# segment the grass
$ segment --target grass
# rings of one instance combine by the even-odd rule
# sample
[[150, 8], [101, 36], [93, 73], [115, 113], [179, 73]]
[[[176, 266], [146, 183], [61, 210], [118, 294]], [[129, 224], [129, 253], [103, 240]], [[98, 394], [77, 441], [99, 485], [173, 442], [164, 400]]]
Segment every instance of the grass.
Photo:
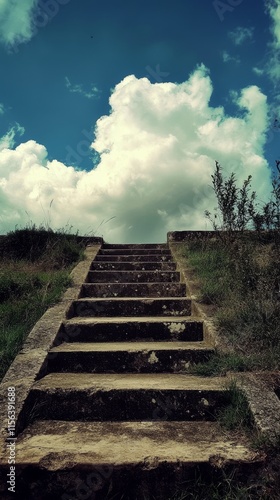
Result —
[[75, 235], [70, 235], [63, 232], [56, 233], [50, 230], [34, 227], [15, 231], [0, 240], [0, 380], [21, 348], [26, 337], [34, 325], [47, 309], [58, 301], [66, 289], [71, 283], [70, 272], [74, 264], [83, 257], [83, 246]]
[[249, 371], [255, 368], [258, 362], [258, 358], [246, 357], [242, 355], [235, 353], [231, 353], [227, 354], [216, 354], [211, 357], [208, 362], [200, 363], [195, 364], [197, 365], [193, 365], [188, 369], [192, 373], [201, 376], [211, 376], [226, 375], [227, 372], [240, 372]]
[[228, 430], [243, 430], [251, 432], [253, 427], [253, 421], [252, 417], [246, 397], [242, 390], [238, 387], [235, 381], [231, 381], [227, 388], [227, 400], [225, 406], [221, 407], [218, 411], [216, 416], [222, 427]]
[[236, 371], [240, 371], [256, 369], [279, 369], [280, 363], [280, 302], [279, 298], [280, 270], [279, 246], [270, 241], [262, 242], [240, 236], [236, 241], [228, 245], [221, 241], [212, 239], [192, 242], [184, 247], [184, 254], [199, 280], [200, 292], [199, 300], [203, 303], [210, 304], [215, 307], [215, 319], [217, 328], [221, 335], [225, 336], [234, 348], [235, 354], [224, 356], [209, 361], [208, 366], [198, 366], [197, 370], [212, 370], [214, 375], [227, 368]]

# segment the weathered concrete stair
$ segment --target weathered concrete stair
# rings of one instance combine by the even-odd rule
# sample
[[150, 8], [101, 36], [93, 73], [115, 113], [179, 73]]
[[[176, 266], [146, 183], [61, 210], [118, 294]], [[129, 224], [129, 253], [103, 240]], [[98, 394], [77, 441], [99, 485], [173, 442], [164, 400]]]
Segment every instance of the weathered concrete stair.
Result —
[[204, 342], [179, 342], [173, 341], [149, 342], [140, 341], [136, 342], [117, 342], [87, 343], [85, 342], [65, 343], [51, 350], [56, 356], [50, 356], [48, 369], [54, 372], [122, 373], [163, 373], [168, 372], [172, 373], [181, 372], [191, 364], [208, 360], [214, 351], [211, 347], [207, 348]]
[[[78, 498], [77, 485], [86, 485], [88, 491], [98, 500], [105, 498], [109, 487], [121, 499], [121, 490], [133, 477], [136, 487], [134, 500], [148, 498], [143, 492], [156, 494], [156, 499], [165, 500], [174, 492], [175, 481], [187, 478], [194, 465], [254, 463], [255, 456], [245, 439], [226, 434], [215, 420], [216, 412], [229, 401], [224, 378], [201, 378], [184, 374], [190, 364], [208, 360], [215, 350], [205, 338], [203, 320], [192, 315], [191, 299], [186, 296], [186, 284], [180, 281], [180, 274], [166, 245], [104, 245], [92, 263], [86, 281], [81, 287], [79, 299], [73, 302], [58, 334], [39, 379], [34, 383], [26, 403], [25, 414], [34, 416], [17, 439], [17, 468], [22, 491], [27, 493], [27, 498], [39, 500]], [[97, 486], [92, 480], [93, 475], [100, 478]], [[32, 488], [28, 489], [27, 482], [32, 476]]]

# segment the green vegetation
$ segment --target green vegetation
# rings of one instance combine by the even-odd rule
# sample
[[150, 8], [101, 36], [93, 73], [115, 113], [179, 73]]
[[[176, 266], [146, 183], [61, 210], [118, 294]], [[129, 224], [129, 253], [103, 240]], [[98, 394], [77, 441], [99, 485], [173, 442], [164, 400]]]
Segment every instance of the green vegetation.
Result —
[[280, 278], [279, 255], [279, 247], [273, 241], [262, 242], [247, 234], [245, 238], [241, 236], [230, 245], [226, 245], [218, 238], [210, 238], [206, 241], [196, 241], [186, 245], [184, 251], [190, 265], [195, 271], [200, 283], [200, 293], [199, 300], [204, 303], [213, 305], [216, 309], [215, 318], [218, 331], [230, 341], [235, 350], [235, 354], [212, 359], [207, 366], [202, 367], [198, 366], [199, 370], [212, 370], [215, 375], [219, 368], [223, 371], [227, 366], [234, 371], [242, 371], [246, 369], [278, 369], [280, 364], [280, 312], [279, 289]]
[[36, 322], [49, 307], [58, 301], [62, 294], [71, 282], [69, 274], [73, 266], [83, 255], [83, 249], [84, 243], [81, 243], [77, 235], [71, 235], [64, 232], [56, 232], [33, 226], [34, 227], [14, 231], [0, 239], [0, 371], [0, 378], [2, 378], [16, 355], [20, 350], [27, 335]]
[[[197, 373], [206, 374], [217, 374], [226, 370], [239, 371], [258, 369], [278, 369], [280, 364], [280, 249], [280, 161], [276, 161], [277, 173], [272, 180], [271, 198], [261, 209], [257, 204], [256, 192], [250, 193], [251, 176], [245, 180], [241, 188], [237, 188], [235, 175], [232, 173], [228, 179], [224, 179], [222, 169], [217, 161], [212, 181], [218, 205], [213, 214], [206, 210], [205, 214], [216, 232], [203, 238], [198, 238], [185, 245], [184, 254], [199, 280], [200, 295], [199, 300], [216, 308], [215, 319], [219, 333], [231, 343], [234, 353], [215, 357], [203, 366], [196, 366]], [[249, 231], [250, 227], [256, 231]]]
[[241, 429], [251, 431], [253, 427], [253, 422], [252, 417], [246, 397], [242, 390], [238, 387], [235, 381], [231, 381], [227, 388], [227, 400], [225, 406], [218, 410], [217, 418], [221, 425], [227, 430], [234, 430]]
[[234, 236], [234, 232], [241, 233], [248, 229], [254, 229], [259, 233], [263, 230], [280, 230], [280, 160], [276, 160], [276, 173], [272, 180], [270, 200], [260, 207], [257, 198], [256, 192], [250, 192], [251, 188], [251, 176], [244, 180], [241, 188], [238, 188], [236, 184], [237, 180], [233, 172], [228, 179], [224, 179], [220, 164], [216, 160], [216, 166], [212, 179], [213, 188], [217, 199], [218, 205], [215, 209], [213, 214], [207, 210], [205, 213], [206, 218], [211, 221], [214, 230], [220, 230], [225, 231], [224, 236], [230, 240]]
[[257, 364], [257, 359], [251, 357], [246, 358], [242, 355], [234, 353], [228, 353], [226, 354], [216, 354], [211, 357], [207, 362], [202, 363], [198, 363], [190, 368], [190, 371], [195, 374], [201, 376], [224, 376], [228, 372], [240, 372], [249, 371], [253, 369]]

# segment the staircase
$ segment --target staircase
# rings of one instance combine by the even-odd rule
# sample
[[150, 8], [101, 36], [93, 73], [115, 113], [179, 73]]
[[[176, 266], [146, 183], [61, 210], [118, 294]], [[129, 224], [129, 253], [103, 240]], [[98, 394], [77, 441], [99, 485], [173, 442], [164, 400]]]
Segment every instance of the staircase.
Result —
[[[208, 360], [213, 353], [213, 348], [204, 338], [204, 325], [200, 318], [192, 316], [191, 299], [186, 296], [186, 284], [181, 281], [170, 251], [166, 245], [103, 245], [91, 265], [86, 282], [82, 285], [79, 299], [73, 301], [55, 346], [51, 350], [41, 378], [34, 383], [26, 404], [31, 419], [17, 439], [17, 487], [22, 493], [22, 498], [41, 500], [58, 499], [66, 500], [83, 499], [167, 499], [171, 497], [177, 484], [191, 477], [194, 467], [208, 468], [254, 462], [254, 457], [245, 440], [222, 431], [214, 415], [228, 401], [224, 377], [204, 378], [186, 374], [186, 369], [192, 364]], [[127, 497], [121, 495], [130, 490]]]

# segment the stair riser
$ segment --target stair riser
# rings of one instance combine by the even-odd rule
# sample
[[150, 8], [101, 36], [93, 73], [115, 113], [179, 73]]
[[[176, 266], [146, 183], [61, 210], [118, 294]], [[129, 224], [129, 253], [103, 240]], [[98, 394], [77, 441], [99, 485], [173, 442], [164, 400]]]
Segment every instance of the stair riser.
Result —
[[[17, 490], [21, 492], [23, 498], [30, 500], [80, 500], [131, 499], [143, 500], [148, 499], [165, 500], [175, 498], [199, 498], [193, 495], [194, 487], [190, 487], [190, 484], [197, 485], [197, 478], [202, 476], [204, 483], [209, 484], [209, 492], [213, 482], [213, 474], [217, 484], [225, 484], [225, 474], [224, 467], [214, 467], [208, 458], [197, 464], [195, 460], [191, 463], [171, 462], [166, 461], [152, 466], [143, 458], [143, 463], [131, 466], [114, 464], [114, 466], [98, 462], [77, 464], [74, 468], [64, 470], [60, 468], [52, 470], [42, 464], [28, 466], [17, 463]], [[228, 476], [248, 477], [249, 473], [255, 477], [259, 474], [259, 463], [248, 463], [232, 460], [230, 464], [226, 463], [226, 468]], [[7, 466], [0, 471], [0, 482], [6, 485], [7, 475], [10, 471], [10, 466]], [[189, 497], [179, 495], [187, 489]], [[122, 497], [122, 492], [126, 492], [130, 496]], [[177, 497], [173, 497], [176, 491], [180, 492]], [[3, 500], [8, 500], [12, 497], [3, 497]]]
[[143, 271], [89, 271], [87, 278], [87, 283], [136, 283], [159, 282], [180, 282], [180, 273], [178, 272], [162, 271], [158, 272], [148, 271], [147, 272]]
[[66, 342], [116, 342], [129, 341], [133, 342], [142, 341], [196, 341], [203, 341], [203, 324], [198, 322], [188, 322], [184, 323], [174, 322], [164, 322], [160, 323], [152, 322], [124, 322], [118, 323], [117, 321], [113, 323], [93, 323], [89, 325], [69, 324], [63, 325], [58, 335], [59, 343]]
[[203, 390], [199, 391], [191, 390], [187, 391], [173, 390], [116, 390], [112, 389], [107, 391], [103, 390], [88, 389], [80, 390], [73, 387], [72, 391], [66, 390], [52, 389], [48, 392], [38, 389], [33, 389], [30, 394], [28, 403], [36, 413], [36, 418], [44, 420], [85, 421], [131, 421], [146, 420], [155, 421], [159, 420], [182, 421], [205, 420], [214, 421], [216, 412], [226, 401], [226, 393], [218, 390], [208, 391]]
[[171, 255], [171, 253], [169, 249], [142, 249], [138, 248], [137, 250], [133, 249], [124, 249], [119, 248], [115, 249], [100, 249], [98, 255], [105, 255], [103, 256], [112, 255], [132, 255], [136, 254], [141, 255], [148, 255], [146, 254], [162, 256], [165, 255]]
[[176, 271], [176, 263], [172, 262], [112, 262], [98, 262], [94, 261], [90, 268], [91, 270], [118, 271]]
[[80, 373], [84, 372], [91, 373], [123, 373], [127, 372], [134, 373], [175, 373], [184, 371], [192, 364], [208, 361], [213, 353], [213, 350], [196, 350], [170, 351], [168, 350], [164, 351], [155, 349], [150, 351], [128, 352], [108, 352], [54, 352], [49, 354], [47, 372], [76, 372]]
[[168, 299], [164, 300], [156, 299], [143, 300], [139, 299], [125, 300], [114, 300], [106, 299], [99, 301], [82, 299], [79, 301], [74, 301], [69, 312], [69, 318], [74, 316], [85, 317], [93, 316], [94, 317], [109, 317], [154, 316], [187, 316], [191, 315], [191, 300], [187, 299]]
[[113, 283], [103, 284], [84, 284], [82, 287], [80, 297], [96, 297], [100, 298], [115, 297], [186, 297], [186, 285], [182, 283], [176, 283], [142, 283], [136, 284], [132, 283], [126, 284]]
[[97, 255], [94, 260], [94, 261], [111, 262], [115, 261], [116, 262], [169, 262], [173, 262], [173, 259], [171, 255], [153, 255], [149, 254], [143, 255], [137, 255], [131, 254], [133, 255]]

